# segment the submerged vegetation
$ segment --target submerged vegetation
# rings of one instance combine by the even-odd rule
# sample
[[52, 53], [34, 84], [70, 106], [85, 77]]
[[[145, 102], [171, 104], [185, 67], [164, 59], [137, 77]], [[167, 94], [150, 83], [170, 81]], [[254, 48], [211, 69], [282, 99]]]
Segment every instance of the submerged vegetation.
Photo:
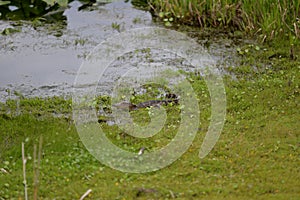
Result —
[[52, 16], [56, 15], [62, 17], [63, 11], [64, 10], [59, 8], [66, 8], [68, 3], [68, 0], [61, 0], [57, 1], [51, 0], [10, 0], [8, 1], [0, 1], [0, 19], [18, 20], [29, 19], [33, 19], [39, 17], [46, 17], [47, 14], [51, 13]]
[[[63, 15], [64, 10], [68, 7], [68, 4], [75, 0], [12, 0], [6, 1], [0, 0], [0, 19], [5, 20], [46, 20], [49, 22], [53, 22], [65, 19]], [[94, 0], [79, 0], [82, 4], [78, 9], [79, 11], [85, 9], [94, 5], [103, 4], [109, 3], [109, 0], [98, 1]]]
[[242, 31], [249, 34], [257, 35], [262, 41], [271, 40], [275, 38], [285, 37], [287, 38], [291, 37], [300, 38], [300, 1], [279, 0], [277, 1], [269, 0], [265, 1], [261, 0], [257, 1], [253, 1], [217, 0], [219, 1], [211, 0], [206, 1], [202, 0], [168, 0], [164, 1], [156, 0], [147, 0], [153, 13], [164, 21], [166, 26], [170, 26], [177, 23], [201, 27], [201, 28], [208, 27], [222, 29], [229, 31]]

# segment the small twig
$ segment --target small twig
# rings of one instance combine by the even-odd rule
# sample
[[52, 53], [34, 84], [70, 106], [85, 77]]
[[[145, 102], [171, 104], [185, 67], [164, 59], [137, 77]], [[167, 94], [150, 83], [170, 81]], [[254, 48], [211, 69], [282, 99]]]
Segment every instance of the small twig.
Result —
[[[38, 167], [40, 167], [41, 160], [42, 154], [42, 146], [43, 138], [41, 135], [39, 143], [38, 159]], [[39, 172], [38, 170], [38, 174], [39, 176]]]
[[36, 144], [34, 144], [33, 160], [33, 178], [34, 176], [33, 181], [34, 192], [33, 199], [36, 200], [37, 200], [37, 183], [38, 185], [37, 181], [38, 183], [37, 176], [37, 172], [36, 174], [37, 168], [36, 170], [37, 166], [37, 161], [36, 159], [37, 155], [35, 154], [37, 154], [36, 150], [37, 152], [36, 147], [37, 149]]
[[292, 24], [294, 25], [294, 29], [296, 37], [298, 38], [299, 37], [298, 33], [299, 31], [297, 27], [296, 23]]
[[42, 153], [42, 135], [40, 138], [38, 152], [38, 157], [36, 161], [36, 153], [37, 155], [36, 149], [36, 145], [34, 145], [34, 166], [33, 164], [34, 168], [34, 200], [37, 200], [38, 198], [38, 193], [39, 179], [39, 175], [40, 165]]
[[22, 153], [23, 169], [23, 175], [24, 181], [23, 179], [24, 188], [24, 192], [25, 200], [28, 200], [27, 189], [26, 174], [26, 160], [25, 155], [24, 144], [22, 141]]
[[173, 199], [177, 198], [176, 197], [172, 191], [170, 190], [169, 189], [170, 194]]
[[6, 170], [7, 169], [2, 168], [0, 168], [0, 171], [6, 174], [10, 173]]
[[87, 190], [81, 197], [80, 200], [82, 200], [89, 195], [90, 192], [91, 194], [92, 190], [91, 189]]

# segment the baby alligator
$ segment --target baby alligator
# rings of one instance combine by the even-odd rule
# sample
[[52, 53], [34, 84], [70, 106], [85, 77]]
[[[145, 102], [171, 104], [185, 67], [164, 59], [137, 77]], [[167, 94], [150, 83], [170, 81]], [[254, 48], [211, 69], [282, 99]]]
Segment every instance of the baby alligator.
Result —
[[147, 101], [137, 104], [136, 105], [128, 102], [123, 102], [116, 104], [112, 105], [118, 108], [125, 109], [129, 108], [130, 111], [135, 110], [142, 108], [153, 107], [158, 107], [162, 105], [167, 105], [171, 103], [178, 104], [179, 100], [177, 99], [170, 99], [166, 100], [151, 100]]

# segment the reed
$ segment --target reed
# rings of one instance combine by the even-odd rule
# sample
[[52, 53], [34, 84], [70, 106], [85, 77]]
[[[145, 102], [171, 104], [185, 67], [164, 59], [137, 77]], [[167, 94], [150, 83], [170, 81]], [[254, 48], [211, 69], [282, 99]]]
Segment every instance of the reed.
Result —
[[156, 15], [162, 18], [174, 18], [174, 23], [198, 26], [202, 28], [209, 27], [225, 29], [231, 31], [238, 30], [248, 34], [256, 35], [261, 37], [263, 41], [270, 40], [284, 36], [294, 37], [299, 38], [300, 34], [300, 5], [299, 1], [281, 0], [261, 0], [255, 1], [239, 0], [241, 1], [233, 0], [167, 0], [163, 1], [159, 0], [149, 0], [149, 3], [152, 10]]

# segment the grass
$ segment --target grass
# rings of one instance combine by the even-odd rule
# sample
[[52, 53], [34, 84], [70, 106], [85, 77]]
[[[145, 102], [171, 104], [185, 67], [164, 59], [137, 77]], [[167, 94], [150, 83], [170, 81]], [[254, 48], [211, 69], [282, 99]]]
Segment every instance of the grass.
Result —
[[[25, 154], [28, 159], [27, 164], [27, 179], [29, 199], [33, 196], [34, 185], [33, 158], [34, 144], [38, 144], [40, 136], [44, 137], [40, 176], [39, 198], [44, 199], [78, 199], [89, 189], [93, 189], [86, 199], [240, 199], [299, 199], [300, 189], [299, 179], [300, 143], [300, 119], [299, 108], [300, 64], [299, 59], [293, 60], [289, 58], [290, 46], [282, 44], [280, 48], [276, 47], [262, 46], [253, 48], [248, 46], [240, 47], [240, 51], [249, 52], [241, 54], [241, 61], [240, 65], [230, 67], [226, 70], [237, 78], [225, 75], [224, 79], [227, 95], [227, 113], [226, 122], [221, 137], [211, 153], [201, 161], [198, 157], [198, 153], [209, 123], [210, 111], [209, 95], [205, 83], [198, 75], [190, 74], [189, 78], [198, 96], [201, 113], [201, 128], [189, 150], [179, 159], [169, 166], [158, 171], [144, 174], [133, 174], [120, 172], [103, 165], [89, 154], [81, 142], [71, 118], [71, 101], [57, 97], [44, 99], [40, 98], [28, 99], [21, 97], [16, 101], [12, 99], [0, 105], [0, 199], [24, 199], [23, 188], [21, 143], [25, 142]], [[137, 139], [123, 133], [115, 126], [109, 127], [104, 123], [100, 124], [109, 134], [107, 136], [117, 145], [130, 151], [137, 152], [142, 145], [156, 148], [165, 145], [173, 136], [175, 130], [170, 125], [156, 136], [147, 140]], [[176, 114], [179, 108], [175, 106], [168, 106], [168, 125], [173, 124], [176, 128]], [[134, 111], [133, 116], [137, 123], [146, 123], [148, 110]], [[108, 98], [103, 98], [101, 103], [109, 102]]]
[[270, 0], [249, 1], [221, 0], [216, 1], [212, 0], [205, 1], [203, 0], [168, 0], [164, 1], [156, 0], [147, 0], [153, 13], [164, 21], [166, 26], [170, 26], [173, 24], [185, 24], [204, 28], [209, 27], [223, 29], [234, 32], [235, 31], [241, 31], [247, 34], [258, 36], [261, 41], [269, 41], [276, 38], [282, 39], [282, 37], [291, 38], [300, 38], [300, 5], [299, 1], [280, 0], [276, 1]]

